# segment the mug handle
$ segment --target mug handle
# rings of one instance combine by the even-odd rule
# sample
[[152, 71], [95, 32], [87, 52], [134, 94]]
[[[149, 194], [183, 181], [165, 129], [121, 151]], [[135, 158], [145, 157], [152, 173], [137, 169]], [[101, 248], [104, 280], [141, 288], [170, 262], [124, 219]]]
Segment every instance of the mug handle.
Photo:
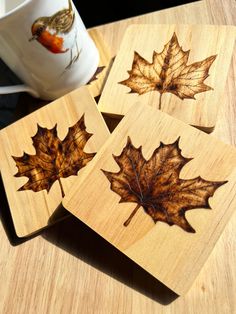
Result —
[[30, 94], [34, 97], [39, 98], [39, 94], [33, 89], [30, 87], [26, 85], [22, 84], [23, 85], [7, 86], [1, 86], [0, 89], [0, 95], [10, 94], [22, 92], [26, 92]]

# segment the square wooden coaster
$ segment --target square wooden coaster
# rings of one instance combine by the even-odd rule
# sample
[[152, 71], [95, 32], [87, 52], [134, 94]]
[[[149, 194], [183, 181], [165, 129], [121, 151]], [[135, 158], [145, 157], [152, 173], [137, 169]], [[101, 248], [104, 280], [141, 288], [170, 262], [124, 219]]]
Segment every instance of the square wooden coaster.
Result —
[[80, 178], [86, 169], [85, 165], [92, 160], [94, 155], [109, 136], [109, 132], [93, 98], [86, 87], [83, 87], [55, 101], [4, 129], [0, 133], [0, 169], [7, 197], [16, 232], [19, 237], [28, 236], [49, 225], [51, 220], [62, 200], [62, 196], [68, 192], [77, 178]]
[[124, 116], [135, 102], [140, 101], [159, 109], [191, 125], [199, 128], [207, 132], [211, 132], [215, 125], [219, 106], [224, 100], [223, 94], [235, 41], [236, 28], [232, 26], [188, 25], [132, 25], [126, 32], [119, 51], [104, 88], [99, 103], [99, 108], [104, 114]]
[[77, 180], [64, 199], [63, 204], [67, 209], [126, 255], [167, 286], [179, 294], [185, 293], [190, 287], [213, 248], [236, 206], [236, 149], [154, 108], [140, 104], [135, 104], [99, 151], [92, 163], [88, 165], [86, 175], [82, 180]]

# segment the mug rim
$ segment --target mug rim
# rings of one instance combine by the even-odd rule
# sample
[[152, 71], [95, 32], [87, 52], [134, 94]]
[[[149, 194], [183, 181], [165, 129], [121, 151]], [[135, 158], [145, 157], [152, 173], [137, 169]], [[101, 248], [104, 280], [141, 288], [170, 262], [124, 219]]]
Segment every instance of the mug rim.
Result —
[[20, 10], [24, 8], [27, 4], [31, 2], [33, 0], [25, 0], [25, 1], [21, 3], [21, 4], [17, 6], [13, 9], [1, 16], [0, 17], [0, 21], [1, 21], [7, 18]]

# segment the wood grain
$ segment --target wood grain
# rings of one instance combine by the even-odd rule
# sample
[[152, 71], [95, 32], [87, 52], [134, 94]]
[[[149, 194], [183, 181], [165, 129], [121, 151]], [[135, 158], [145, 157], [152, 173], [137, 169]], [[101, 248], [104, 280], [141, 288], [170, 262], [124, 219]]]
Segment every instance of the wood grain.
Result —
[[99, 68], [101, 67], [104, 68], [101, 73], [98, 74], [94, 80], [90, 83], [89, 83], [88, 87], [91, 93], [94, 97], [96, 97], [100, 95], [103, 89], [109, 70], [110, 70], [111, 60], [112, 59], [110, 49], [108, 45], [106, 43], [100, 31], [99, 31], [95, 29], [91, 29], [89, 32], [90, 37], [92, 38], [98, 50], [100, 55]]
[[[58, 181], [55, 182], [49, 192], [45, 190], [35, 192], [31, 190], [25, 191], [19, 191], [17, 190], [29, 180], [25, 177], [17, 178], [13, 176], [17, 173], [16, 163], [11, 156], [21, 157], [24, 152], [31, 155], [35, 155], [35, 149], [32, 144], [32, 138], [37, 132], [38, 125], [51, 130], [57, 123], [57, 130], [58, 136], [62, 141], [68, 133], [68, 128], [74, 125], [84, 114], [85, 120], [85, 124], [88, 132], [93, 134], [85, 146], [85, 151], [88, 153], [96, 152], [110, 135], [102, 117], [98, 111], [96, 104], [86, 87], [83, 87], [59, 99], [13, 124], [0, 132], [0, 144], [2, 148], [0, 152], [0, 168], [16, 232], [19, 237], [25, 237], [49, 225], [51, 222], [50, 218], [55, 214], [62, 199]], [[74, 183], [75, 176], [71, 176], [61, 180], [66, 194]], [[82, 174], [85, 169], [81, 169]]]
[[[193, 285], [186, 295], [178, 298], [172, 293], [110, 246], [76, 218], [71, 218], [54, 226], [39, 236], [19, 246], [15, 246], [18, 241], [14, 236], [4, 194], [2, 194], [0, 208], [1, 223], [0, 228], [1, 249], [0, 260], [0, 311], [5, 314], [48, 313], [83, 313], [90, 314], [125, 313], [140, 314], [145, 313], [171, 314], [182, 313], [233, 314], [236, 310], [235, 292], [236, 288], [236, 244], [235, 240], [236, 218], [234, 213], [213, 251]], [[121, 21], [97, 27], [110, 47], [112, 55], [116, 54], [126, 27], [133, 23], [154, 23], [227, 24], [231, 25], [236, 23], [236, 4], [234, 0], [206, 0]], [[225, 97], [223, 97], [218, 120], [215, 130], [211, 135], [236, 146], [236, 101], [235, 94], [236, 60], [234, 54], [229, 73]], [[9, 239], [14, 245], [10, 244]]]
[[[185, 51], [190, 50], [189, 59], [187, 64], [192, 64], [206, 59], [211, 56], [218, 55], [209, 70], [209, 77], [203, 82], [213, 89], [195, 95], [195, 99], [181, 99], [170, 92], [162, 94], [162, 110], [176, 118], [211, 133], [215, 127], [218, 111], [225, 88], [226, 81], [234, 46], [236, 32], [236, 28], [231, 26], [173, 25], [133, 25], [126, 31], [116, 58], [106, 83], [99, 102], [99, 108], [102, 112], [112, 116], [123, 116], [132, 106], [135, 102], [140, 101], [157, 109], [160, 98], [160, 93], [156, 91], [149, 92], [141, 95], [137, 93], [129, 93], [131, 88], [118, 83], [128, 79], [129, 75], [126, 71], [131, 70], [135, 51], [148, 62], [152, 63], [153, 52], [161, 53], [165, 46], [170, 40], [175, 32], [180, 46]], [[187, 81], [194, 85], [194, 82]], [[146, 71], [141, 68], [141, 72]]]
[[[179, 294], [183, 294], [189, 289], [205, 261], [209, 255], [225, 224], [229, 219], [236, 205], [236, 149], [221, 142], [151, 107], [141, 104], [134, 104], [107, 141], [99, 151], [93, 162], [87, 166], [87, 176], [80, 180], [76, 180], [74, 184], [63, 200], [63, 204], [68, 210], [155, 277]], [[142, 150], [145, 160], [149, 159], [156, 148], [160, 146], [160, 142], [167, 144], [174, 143], [180, 136], [180, 144], [181, 154], [187, 158], [194, 158], [181, 170], [180, 178], [185, 180], [195, 178], [199, 176], [210, 181], [229, 181], [224, 186], [220, 187], [210, 200], [212, 211], [194, 210], [187, 213], [187, 219], [196, 230], [196, 234], [190, 234], [176, 226], [171, 228], [167, 224], [159, 223], [155, 225], [148, 215], [141, 209], [127, 228], [123, 224], [137, 204], [130, 202], [119, 204], [120, 196], [111, 191], [109, 182], [101, 169], [116, 173], [120, 170], [112, 155], [120, 156], [129, 136], [136, 148], [142, 146]], [[87, 197], [93, 193], [93, 198]], [[96, 190], [97, 185], [100, 189]]]

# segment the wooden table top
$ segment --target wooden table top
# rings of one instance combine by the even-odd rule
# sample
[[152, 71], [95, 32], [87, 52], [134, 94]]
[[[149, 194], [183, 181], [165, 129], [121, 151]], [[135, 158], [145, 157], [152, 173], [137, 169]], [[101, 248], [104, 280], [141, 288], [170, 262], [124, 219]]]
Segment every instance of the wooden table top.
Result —
[[[96, 313], [136, 313], [208, 313], [236, 313], [236, 299], [235, 295], [236, 287], [236, 214], [232, 216], [210, 257], [204, 266], [193, 286], [185, 296], [178, 297], [102, 239], [77, 219], [72, 217], [46, 230], [30, 240], [21, 243], [14, 235], [12, 224], [4, 193], [1, 192], [0, 215], [1, 219], [0, 230], [1, 248], [0, 259], [0, 313], [18, 314], [35, 313], [85, 313], [89, 314]], [[115, 56], [122, 37], [127, 26], [133, 23], [149, 23], [236, 24], [236, 0], [206, 0], [137, 17], [97, 27], [101, 32]], [[223, 99], [216, 128], [212, 135], [230, 144], [236, 146], [236, 99], [235, 95], [236, 55], [235, 51], [228, 78], [225, 97]]]

